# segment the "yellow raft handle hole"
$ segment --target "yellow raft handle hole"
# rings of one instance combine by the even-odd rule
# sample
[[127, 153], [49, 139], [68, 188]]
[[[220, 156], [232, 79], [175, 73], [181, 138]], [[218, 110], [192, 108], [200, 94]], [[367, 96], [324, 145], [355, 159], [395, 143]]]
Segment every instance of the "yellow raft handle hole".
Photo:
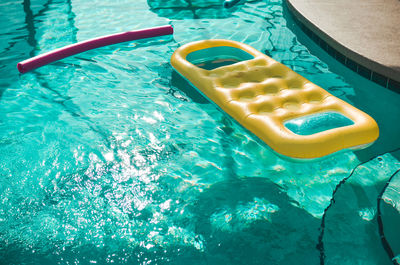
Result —
[[326, 131], [337, 128], [353, 125], [354, 123], [352, 120], [340, 113], [333, 111], [328, 111], [326, 112], [316, 113], [288, 120], [284, 122], [284, 126], [288, 129], [295, 134], [300, 135], [310, 135], [321, 132]]
[[186, 60], [195, 65], [203, 69], [208, 70], [212, 70], [221, 67], [234, 64], [243, 61], [254, 59], [254, 56], [241, 49], [229, 46], [216, 46], [218, 47], [213, 47], [199, 50], [191, 52], [186, 56]]

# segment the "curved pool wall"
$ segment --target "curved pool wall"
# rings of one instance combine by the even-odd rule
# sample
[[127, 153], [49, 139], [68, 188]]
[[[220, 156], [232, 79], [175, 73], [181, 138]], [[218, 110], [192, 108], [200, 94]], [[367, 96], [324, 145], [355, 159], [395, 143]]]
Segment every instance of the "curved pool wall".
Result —
[[[11, 18], [1, 30], [0, 70], [5, 77], [2, 81], [0, 104], [0, 241], [0, 264], [65, 264], [69, 263], [92, 264], [143, 264], [150, 262], [161, 264], [265, 264], [266, 260], [273, 264], [320, 264], [322, 252], [325, 264], [343, 264], [339, 257], [343, 254], [351, 264], [391, 264], [379, 241], [376, 220], [376, 192], [399, 166], [398, 152], [389, 152], [398, 148], [397, 138], [386, 139], [399, 131], [393, 122], [400, 112], [396, 106], [400, 96], [367, 83], [359, 83], [356, 77], [334, 73], [331, 60], [320, 56], [302, 44], [287, 23], [288, 19], [281, 1], [253, 1], [222, 11], [210, 1], [199, 1], [209, 7], [206, 12], [199, 7], [194, 18], [183, 8], [165, 6], [153, 12], [146, 1], [90, 2], [81, 0], [64, 3], [45, 1], [20, 5], [1, 3], [0, 9], [5, 9]], [[374, 146], [356, 153], [348, 152], [312, 163], [297, 163], [279, 158], [263, 144], [189, 87], [171, 68], [169, 59], [175, 49], [185, 43], [206, 38], [226, 38], [244, 42], [272, 56], [340, 98], [369, 113], [378, 121], [382, 136]], [[69, 44], [102, 35], [171, 23], [175, 29], [175, 36], [121, 44], [92, 51], [60, 61], [24, 75], [18, 75], [15, 66], [17, 61]], [[339, 228], [349, 240], [339, 240], [329, 228]], [[352, 222], [341, 222], [344, 208]], [[334, 190], [336, 200], [345, 204], [330, 204]], [[101, 28], [92, 26], [103, 20]], [[354, 245], [363, 252], [352, 251]], [[323, 223], [325, 234], [320, 233]]]

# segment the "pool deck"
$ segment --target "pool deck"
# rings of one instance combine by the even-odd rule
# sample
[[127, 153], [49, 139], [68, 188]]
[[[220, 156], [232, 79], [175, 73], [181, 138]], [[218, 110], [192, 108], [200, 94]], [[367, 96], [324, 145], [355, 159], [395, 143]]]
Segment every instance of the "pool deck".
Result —
[[390, 88], [394, 87], [396, 91], [400, 83], [400, 0], [395, 0], [287, 0], [288, 7], [297, 20], [310, 30], [329, 45], [337, 52], [357, 63], [357, 70], [353, 70], [365, 76], [369, 75], [371, 80], [385, 76], [387, 81], [386, 86]]

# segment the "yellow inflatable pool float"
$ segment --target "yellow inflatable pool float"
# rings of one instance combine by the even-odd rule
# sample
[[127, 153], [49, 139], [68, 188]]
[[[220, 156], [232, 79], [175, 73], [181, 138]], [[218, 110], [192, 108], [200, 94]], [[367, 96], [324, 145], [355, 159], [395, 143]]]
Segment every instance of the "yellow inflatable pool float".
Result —
[[171, 63], [174, 69], [194, 86], [242, 125], [260, 138], [276, 152], [293, 158], [306, 159], [318, 158], [348, 148], [362, 148], [372, 143], [378, 138], [379, 132], [377, 124], [370, 116], [347, 103], [337, 98], [280, 63], [251, 47], [242, 43], [228, 40], [204, 40], [183, 45], [172, 54]]

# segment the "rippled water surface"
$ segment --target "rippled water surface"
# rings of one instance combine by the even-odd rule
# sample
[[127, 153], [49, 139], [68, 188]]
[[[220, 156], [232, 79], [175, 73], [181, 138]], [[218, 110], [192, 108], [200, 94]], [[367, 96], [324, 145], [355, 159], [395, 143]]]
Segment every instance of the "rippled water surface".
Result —
[[[284, 3], [276, 0], [243, 2], [230, 9], [223, 9], [220, 0], [128, 1], [43, 0], [5, 1], [0, 3], [0, 221], [0, 264], [372, 264], [392, 264], [380, 240], [377, 219], [377, 197], [382, 196], [380, 211], [387, 239], [395, 255], [400, 255], [400, 229], [394, 220], [399, 220], [399, 176], [394, 174], [400, 166], [399, 135], [400, 96], [359, 77], [344, 69], [336, 72], [337, 64], [324, 54], [308, 50], [307, 40], [293, 23]], [[377, 120], [381, 131], [380, 139], [371, 147], [359, 152], [346, 151], [314, 162], [292, 162], [277, 156], [264, 144], [199, 94], [172, 70], [169, 60], [174, 50], [187, 42], [210, 38], [223, 38], [244, 42], [282, 62], [336, 96], [367, 112]], [[174, 26], [175, 35], [119, 44], [90, 51], [62, 60], [23, 75], [18, 74], [16, 67], [18, 61], [73, 43], [106, 34], [167, 24]]]

